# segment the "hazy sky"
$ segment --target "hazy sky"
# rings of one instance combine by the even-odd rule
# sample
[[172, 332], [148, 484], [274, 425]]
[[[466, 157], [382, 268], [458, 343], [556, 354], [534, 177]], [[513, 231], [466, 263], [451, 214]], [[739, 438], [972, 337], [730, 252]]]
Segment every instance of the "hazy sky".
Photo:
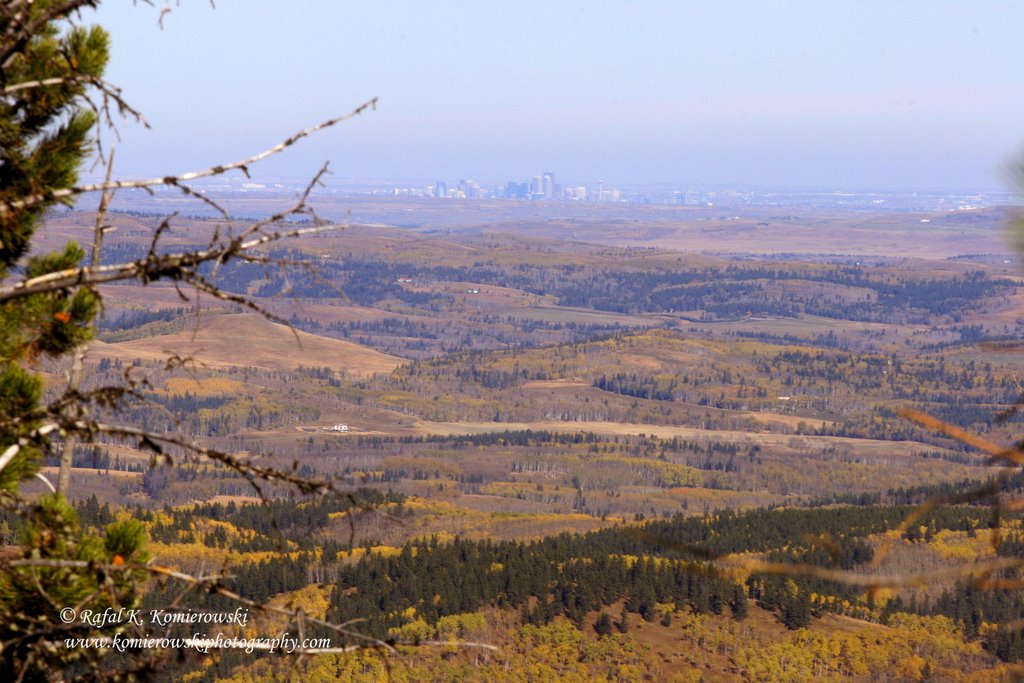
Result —
[[328, 159], [336, 178], [474, 179], [483, 182], [524, 179], [551, 169], [560, 182], [720, 184], [854, 188], [1005, 188], [1003, 168], [1024, 146], [1024, 3], [1007, 1], [729, 1], [454, 1], [230, 0], [184, 0], [158, 26], [156, 9], [108, 0], [96, 17], [112, 32], [113, 56], [108, 75], [150, 120], [153, 131], [123, 127], [118, 153], [120, 174], [151, 175], [192, 169], [247, 156], [298, 130], [379, 95], [379, 110], [301, 144], [255, 171], [263, 176], [309, 176]]

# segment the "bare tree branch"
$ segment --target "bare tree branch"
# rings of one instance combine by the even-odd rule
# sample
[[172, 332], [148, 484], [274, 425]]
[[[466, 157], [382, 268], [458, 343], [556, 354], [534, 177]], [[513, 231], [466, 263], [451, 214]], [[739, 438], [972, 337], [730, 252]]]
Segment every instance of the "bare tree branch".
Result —
[[42, 203], [63, 199], [82, 194], [110, 189], [143, 188], [165, 185], [180, 187], [185, 183], [196, 179], [220, 175], [232, 170], [240, 170], [248, 176], [248, 167], [253, 164], [283, 151], [305, 137], [355, 117], [369, 110], [376, 108], [377, 98], [373, 98], [346, 114], [302, 130], [274, 146], [257, 154], [238, 161], [183, 174], [138, 180], [117, 181], [83, 185], [36, 194], [17, 200], [0, 204], [0, 215], [19, 209], [26, 208]]
[[6, 96], [19, 91], [68, 83], [90, 81], [90, 77], [80, 75], [76, 76], [59, 77], [23, 82], [8, 86], [3, 87], [0, 91], [0, 95]]
[[324, 479], [315, 479], [300, 476], [294, 473], [275, 468], [251, 464], [231, 454], [219, 450], [206, 447], [194, 442], [172, 434], [160, 434], [135, 427], [109, 424], [104, 422], [79, 420], [62, 426], [82, 434], [104, 434], [137, 439], [142, 446], [161, 455], [166, 455], [161, 444], [179, 447], [223, 465], [252, 481], [256, 480], [271, 483], [283, 483], [291, 485], [303, 494], [323, 494], [329, 492], [339, 492], [334, 482]]
[[1018, 449], [1002, 447], [980, 436], [921, 412], [907, 408], [900, 408], [897, 414], [921, 426], [934, 430], [990, 455], [994, 461], [1004, 461], [1008, 464], [1017, 465], [1024, 463], [1024, 455]]
[[165, 277], [173, 277], [204, 263], [227, 259], [243, 252], [271, 242], [339, 229], [337, 224], [296, 229], [278, 233], [268, 234], [243, 242], [233, 242], [198, 251], [176, 253], [160, 255], [152, 253], [146, 257], [136, 261], [105, 266], [77, 268], [51, 273], [0, 288], [0, 301], [41, 293], [61, 290], [79, 286], [89, 286], [130, 279], [139, 279], [145, 282], [153, 281]]
[[738, 567], [756, 573], [806, 577], [825, 580], [849, 586], [873, 589], [918, 586], [974, 576], [988, 577], [995, 572], [1014, 567], [1024, 566], [1024, 558], [1000, 558], [957, 567], [913, 574], [880, 575], [874, 574], [861, 574], [853, 571], [827, 568], [814, 565], [782, 562], [766, 562], [754, 559], [742, 558], [723, 558], [722, 563], [727, 567]]
[[120, 115], [130, 117], [147, 128], [151, 126], [140, 112], [129, 104], [123, 95], [122, 89], [103, 79], [86, 74], [73, 74], [73, 75], [21, 82], [5, 86], [0, 90], [0, 96], [5, 97], [25, 90], [70, 84], [83, 84], [93, 86], [102, 94], [103, 104], [97, 105], [91, 102], [92, 108], [97, 114], [103, 114], [108, 123], [112, 124], [113, 118], [110, 114], [109, 102], [113, 101]]
[[[106, 229], [105, 220], [108, 207], [114, 193], [112, 190], [103, 190], [96, 216], [94, 230], [94, 237], [90, 261], [90, 267], [94, 268], [100, 266], [103, 236]], [[70, 489], [74, 450], [76, 443], [75, 435], [68, 435], [64, 444], [59, 466], [57, 491], [67, 497]], [[66, 393], [77, 394], [80, 389], [84, 371], [84, 359], [88, 346], [84, 343], [74, 350]], [[74, 419], [82, 414], [82, 402], [74, 401], [68, 407], [68, 417]], [[112, 147], [106, 165], [106, 179], [109, 183], [112, 174], [115, 151]], [[95, 320], [91, 324], [95, 330]]]

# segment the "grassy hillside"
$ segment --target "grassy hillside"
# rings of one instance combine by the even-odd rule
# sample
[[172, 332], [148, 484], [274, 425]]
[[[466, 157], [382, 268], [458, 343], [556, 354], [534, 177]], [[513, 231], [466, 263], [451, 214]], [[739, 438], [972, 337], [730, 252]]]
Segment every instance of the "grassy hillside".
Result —
[[356, 377], [389, 372], [403, 362], [400, 358], [389, 356], [353, 343], [326, 338], [300, 331], [270, 321], [256, 313], [240, 313], [200, 318], [196, 327], [171, 334], [158, 335], [138, 340], [112, 344], [96, 343], [90, 354], [97, 358], [161, 360], [173, 354], [194, 359], [196, 363], [212, 368], [239, 367], [255, 367], [267, 369], [293, 369], [305, 364], [327, 367], [340, 374]]

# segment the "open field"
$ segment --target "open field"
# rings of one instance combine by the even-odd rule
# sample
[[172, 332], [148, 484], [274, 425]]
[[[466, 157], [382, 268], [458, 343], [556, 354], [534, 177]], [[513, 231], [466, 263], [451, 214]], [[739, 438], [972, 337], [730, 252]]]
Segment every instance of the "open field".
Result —
[[323, 338], [268, 321], [258, 314], [246, 313], [220, 316], [201, 321], [196, 329], [134, 341], [115, 344], [94, 343], [90, 355], [96, 358], [108, 358], [158, 360], [174, 355], [191, 358], [197, 363], [210, 367], [259, 367], [267, 369], [289, 369], [304, 365], [330, 368], [335, 372], [357, 376], [389, 372], [402, 363], [402, 359], [391, 356], [344, 341]]
[[532, 320], [560, 323], [567, 323], [633, 326], [653, 326], [664, 323], [667, 317], [644, 316], [627, 316], [570, 307], [536, 306], [509, 309], [506, 313], [515, 319]]
[[[853, 445], [873, 454], [905, 454], [917, 449], [929, 448], [927, 444], [920, 443], [848, 438], [843, 437], [803, 436], [796, 437], [786, 434], [760, 433], [732, 430], [701, 429], [673, 426], [593, 421], [541, 421], [525, 423], [443, 422], [416, 421], [415, 426], [425, 435], [457, 435], [493, 433], [508, 431], [541, 430], [563, 433], [589, 433], [614, 436], [632, 435], [637, 436], [645, 435], [663, 439], [682, 438], [687, 439], [702, 438], [732, 442], [782, 444], [800, 443], [809, 448], [824, 448], [836, 444]], [[773, 420], [771, 416], [764, 416], [765, 421]], [[777, 416], [783, 419], [790, 416]]]

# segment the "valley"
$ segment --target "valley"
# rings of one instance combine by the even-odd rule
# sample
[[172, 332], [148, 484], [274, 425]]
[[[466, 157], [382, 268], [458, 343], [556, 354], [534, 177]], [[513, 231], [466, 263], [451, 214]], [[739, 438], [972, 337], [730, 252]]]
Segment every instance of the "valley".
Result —
[[[332, 512], [304, 542], [286, 532], [263, 543], [233, 522], [214, 534], [225, 514], [203, 506], [257, 503], [260, 495], [242, 477], [190, 460], [155, 467], [150, 454], [111, 440], [75, 454], [78, 505], [98, 500], [148, 517], [156, 555], [185, 569], [216, 561], [258, 573], [298, 553], [331, 576], [427, 543], [543, 543], [562, 534], [617, 534], [638, 529], [775, 510], [870, 510], [915, 505], [1001, 476], [1010, 502], [1020, 493], [1015, 469], [997, 465], [957, 440], [899, 417], [909, 407], [1004, 445], [1019, 438], [1024, 312], [1021, 279], [1001, 232], [1001, 211], [944, 215], [924, 224], [916, 214], [787, 218], [783, 226], [672, 218], [623, 228], [611, 207], [605, 222], [529, 225], [480, 215], [445, 229], [350, 225], [339, 233], [300, 238], [265, 254], [285, 267], [230, 261], [208, 274], [224, 291], [249, 298], [251, 308], [168, 286], [113, 285], [101, 288], [107, 308], [86, 360], [90, 389], [131, 376], [141, 397], [119, 417], [236, 454], [254, 464], [282, 467], [396, 501], [357, 514]], [[940, 568], [995, 555], [983, 545], [953, 552], [923, 549], [939, 534], [984, 529], [983, 508], [967, 507], [971, 522], [939, 522], [922, 542], [887, 521], [866, 536], [876, 550], [896, 533], [895, 572], [917, 565]], [[836, 618], [887, 620], [875, 595], [818, 587], [814, 594], [847, 601], [843, 611], [814, 602], [813, 638], [847, 630]], [[559, 626], [557, 611], [524, 617], [495, 639], [522, 638], [529, 623], [583, 633], [582, 649], [596, 627], [594, 607], [625, 614], [627, 593], [603, 597]], [[708, 680], [757, 680], [754, 653], [728, 645], [689, 663]], [[110, 259], [138, 258], [148, 247], [158, 216], [115, 213]], [[666, 598], [656, 600], [664, 624], [680, 619], [734, 639], [731, 623]], [[644, 641], [636, 675], [653, 675], [676, 637], [659, 632]], [[178, 219], [169, 247], [199, 244], [214, 224], [206, 219]], [[82, 236], [92, 217], [72, 212], [51, 220], [54, 240]], [[461, 609], [450, 605], [426, 620], [392, 620], [380, 635], [432, 628]], [[751, 638], [772, 631], [772, 609], [747, 582], [741, 590], [759, 605]], [[963, 648], [977, 648], [976, 637], [939, 622], [910, 626], [898, 638], [949, 628]], [[935, 603], [949, 583], [888, 596]], [[976, 656], [976, 671], [1000, 671], [991, 640]], [[499, 609], [498, 619], [512, 619], [505, 597], [461, 610]], [[633, 546], [629, 553], [653, 563], [664, 551]], [[174, 533], [163, 530], [173, 509], [185, 515]], [[309, 539], [337, 556], [310, 555]], [[450, 666], [427, 658], [422, 673]], [[800, 583], [793, 594], [809, 599], [813, 587]], [[271, 486], [261, 494], [278, 499], [286, 490]], [[331, 582], [317, 582], [329, 601]], [[53, 366], [54, 387], [65, 368]], [[533, 588], [536, 608], [547, 600]]]

